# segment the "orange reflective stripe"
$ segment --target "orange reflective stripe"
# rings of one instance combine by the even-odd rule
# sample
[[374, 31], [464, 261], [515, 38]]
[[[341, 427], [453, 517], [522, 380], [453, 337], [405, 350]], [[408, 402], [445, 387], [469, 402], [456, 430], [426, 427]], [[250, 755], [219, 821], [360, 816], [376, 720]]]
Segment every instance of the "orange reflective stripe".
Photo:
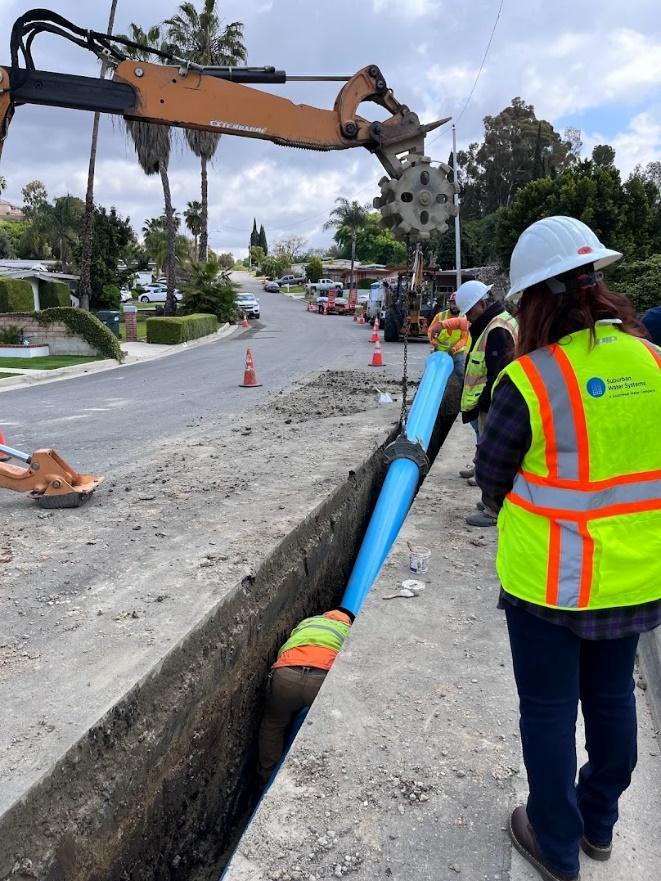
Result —
[[640, 340], [651, 353], [655, 359], [659, 367], [661, 368], [661, 354], [657, 348], [653, 344], [646, 340], [642, 339]]
[[561, 527], [555, 520], [550, 521], [549, 551], [546, 592], [546, 601], [548, 605], [557, 605], [558, 599], [560, 570], [561, 548]]
[[628, 474], [595, 481], [577, 481], [557, 478], [552, 480], [543, 476], [521, 469], [521, 473], [527, 482], [538, 485], [585, 491], [593, 491], [627, 484], [658, 480], [661, 480], [661, 470]]
[[578, 608], [586, 608], [589, 602], [593, 577], [594, 547], [594, 541], [589, 532], [589, 527], [587, 522], [578, 523], [578, 531], [583, 540], [582, 557], [580, 581], [579, 596], [577, 604]]
[[546, 386], [534, 362], [527, 356], [523, 356], [518, 360], [524, 371], [538, 400], [545, 441], [545, 455], [549, 478], [556, 478], [558, 470], [557, 455], [557, 445], [552, 407]]
[[550, 351], [562, 373], [567, 389], [572, 409], [572, 413], [576, 431], [578, 462], [578, 479], [582, 481], [589, 481], [590, 468], [589, 455], [589, 446], [586, 422], [581, 393], [575, 373], [567, 356], [560, 346], [555, 344], [550, 346]]
[[661, 510], [661, 499], [655, 499], [615, 504], [590, 511], [576, 511], [552, 507], [539, 506], [511, 491], [507, 496], [507, 500], [529, 512], [553, 520], [564, 520], [579, 523], [586, 523], [593, 520], [622, 515]]

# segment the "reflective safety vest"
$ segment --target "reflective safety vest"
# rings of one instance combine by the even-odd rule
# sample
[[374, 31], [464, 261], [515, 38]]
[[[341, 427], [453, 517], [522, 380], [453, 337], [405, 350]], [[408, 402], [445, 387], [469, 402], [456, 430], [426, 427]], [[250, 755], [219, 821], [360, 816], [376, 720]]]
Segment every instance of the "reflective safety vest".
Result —
[[328, 649], [337, 654], [340, 650], [351, 626], [341, 622], [321, 615], [303, 619], [292, 631], [289, 638], [280, 649], [278, 653], [278, 658], [291, 649], [307, 645], [320, 646]]
[[661, 349], [624, 332], [611, 322], [599, 322], [594, 346], [587, 328], [515, 360], [500, 373], [512, 381], [527, 403], [533, 440], [498, 517], [499, 538], [496, 568], [505, 591], [526, 601], [546, 607], [579, 610], [629, 606], [661, 599]]
[[[431, 345], [438, 351], [448, 352], [452, 355], [461, 352], [466, 348], [468, 341], [468, 330], [469, 324], [465, 316], [454, 316], [448, 309], [435, 315], [428, 329], [428, 334]], [[440, 324], [447, 322], [451, 326], [438, 328]], [[438, 330], [438, 337], [433, 338]]]
[[511, 315], [505, 311], [492, 318], [478, 339], [468, 355], [460, 408], [462, 412], [469, 412], [476, 407], [487, 384], [486, 349], [489, 332], [497, 328], [503, 328], [511, 334], [514, 344], [518, 334], [518, 321]]

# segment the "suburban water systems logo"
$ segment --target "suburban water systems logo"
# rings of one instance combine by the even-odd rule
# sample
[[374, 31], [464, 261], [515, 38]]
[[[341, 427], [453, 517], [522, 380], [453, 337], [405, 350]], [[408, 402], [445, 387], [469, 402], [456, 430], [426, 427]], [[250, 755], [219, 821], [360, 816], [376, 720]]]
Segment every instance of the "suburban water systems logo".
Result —
[[587, 391], [592, 397], [597, 398], [604, 396], [607, 389], [606, 383], [600, 377], [594, 377], [589, 379], [586, 385]]

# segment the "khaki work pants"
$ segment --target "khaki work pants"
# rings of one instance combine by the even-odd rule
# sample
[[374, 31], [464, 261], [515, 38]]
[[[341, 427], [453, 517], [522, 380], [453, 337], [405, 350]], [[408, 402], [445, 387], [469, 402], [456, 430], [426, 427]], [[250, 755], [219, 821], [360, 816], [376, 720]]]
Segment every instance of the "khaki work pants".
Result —
[[261, 784], [266, 785], [283, 752], [288, 729], [297, 713], [303, 708], [312, 704], [327, 674], [327, 670], [305, 667], [280, 667], [272, 671], [268, 685], [265, 712], [260, 728], [258, 740], [258, 763], [257, 774]]

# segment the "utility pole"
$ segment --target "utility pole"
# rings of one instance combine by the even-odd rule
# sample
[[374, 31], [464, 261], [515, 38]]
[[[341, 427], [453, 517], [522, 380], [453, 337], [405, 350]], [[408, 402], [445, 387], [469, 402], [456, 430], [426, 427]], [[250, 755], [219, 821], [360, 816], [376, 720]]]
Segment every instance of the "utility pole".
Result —
[[[455, 216], [455, 257], [456, 279], [456, 289], [458, 289], [462, 282], [461, 269], [461, 235], [459, 211], [460, 202], [458, 190], [454, 195], [454, 203], [457, 209]], [[456, 127], [453, 123], [452, 129], [453, 145], [453, 182], [458, 188], [458, 170], [457, 159], [456, 136]]]

